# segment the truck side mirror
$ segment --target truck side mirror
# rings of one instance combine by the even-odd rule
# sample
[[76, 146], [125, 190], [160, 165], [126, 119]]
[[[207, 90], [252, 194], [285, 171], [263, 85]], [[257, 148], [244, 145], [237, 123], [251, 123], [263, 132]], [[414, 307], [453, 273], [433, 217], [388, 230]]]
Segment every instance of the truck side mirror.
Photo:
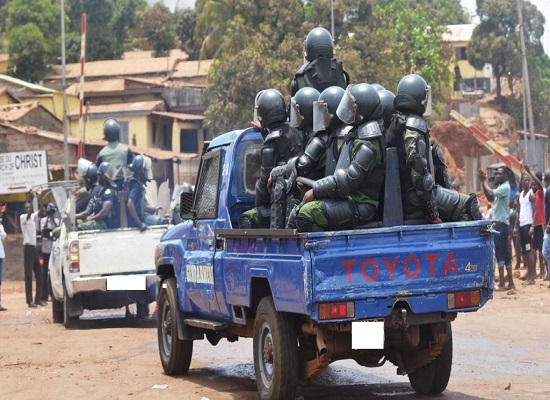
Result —
[[189, 219], [193, 218], [193, 193], [191, 192], [182, 192], [180, 196], [180, 217], [183, 219]]

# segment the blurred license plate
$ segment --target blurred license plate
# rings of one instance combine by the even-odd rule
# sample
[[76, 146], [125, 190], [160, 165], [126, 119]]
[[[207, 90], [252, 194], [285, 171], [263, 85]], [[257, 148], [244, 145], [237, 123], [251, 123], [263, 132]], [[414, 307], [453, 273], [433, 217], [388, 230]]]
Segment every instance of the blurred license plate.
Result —
[[352, 323], [352, 349], [384, 349], [384, 321], [356, 321]]
[[107, 291], [124, 290], [146, 290], [146, 277], [137, 275], [126, 275], [124, 276], [113, 276], [107, 277]]

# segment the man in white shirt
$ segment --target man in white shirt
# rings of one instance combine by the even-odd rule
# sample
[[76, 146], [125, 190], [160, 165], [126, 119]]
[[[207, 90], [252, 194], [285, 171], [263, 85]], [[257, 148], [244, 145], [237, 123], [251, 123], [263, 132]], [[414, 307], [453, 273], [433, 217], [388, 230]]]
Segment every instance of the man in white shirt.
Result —
[[[47, 305], [42, 299], [43, 276], [39, 261], [39, 255], [36, 240], [37, 227], [39, 223], [40, 211], [32, 212], [32, 207], [30, 203], [25, 203], [24, 208], [24, 212], [20, 217], [20, 225], [23, 236], [24, 256], [24, 271], [25, 281], [26, 301], [29, 307], [33, 308], [39, 305]], [[32, 272], [34, 271], [36, 282], [36, 287], [34, 303], [32, 297]]]

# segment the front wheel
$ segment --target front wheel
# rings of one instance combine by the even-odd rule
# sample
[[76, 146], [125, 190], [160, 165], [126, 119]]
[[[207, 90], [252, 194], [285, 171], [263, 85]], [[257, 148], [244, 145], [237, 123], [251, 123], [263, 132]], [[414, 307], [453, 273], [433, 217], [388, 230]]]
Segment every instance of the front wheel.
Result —
[[445, 390], [448, 384], [451, 372], [452, 364], [452, 336], [451, 323], [448, 321], [446, 328], [448, 338], [442, 349], [440, 354], [429, 364], [420, 368], [409, 375], [409, 380], [416, 393], [426, 395], [433, 395], [438, 394]]
[[157, 327], [159, 351], [161, 362], [164, 370], [167, 375], [183, 375], [187, 373], [189, 369], [191, 361], [193, 348], [193, 340], [183, 340], [178, 338], [177, 319], [178, 306], [177, 299], [177, 292], [175, 278], [169, 278], [161, 283], [161, 289], [157, 299], [158, 307], [158, 322]]
[[256, 316], [254, 325], [253, 346], [255, 374], [257, 386], [260, 393], [260, 399], [270, 400], [294, 398], [299, 375], [298, 358], [298, 342], [296, 329], [290, 314], [277, 312], [271, 297], [264, 297], [260, 302], [256, 312]]

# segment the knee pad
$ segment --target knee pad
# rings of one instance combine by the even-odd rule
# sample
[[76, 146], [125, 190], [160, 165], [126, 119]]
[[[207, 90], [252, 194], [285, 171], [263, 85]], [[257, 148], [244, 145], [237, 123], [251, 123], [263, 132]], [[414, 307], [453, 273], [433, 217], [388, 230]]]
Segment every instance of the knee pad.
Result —
[[239, 229], [252, 229], [252, 221], [250, 217], [244, 214], [243, 214], [238, 217], [238, 223]]
[[356, 211], [353, 202], [348, 199], [334, 199], [329, 199], [321, 200], [321, 207], [327, 219], [329, 230], [338, 230], [351, 229], [355, 227]]
[[479, 210], [479, 203], [476, 194], [472, 193], [471, 193], [465, 205], [466, 213], [471, 219], [472, 220], [481, 220], [482, 218], [481, 214]]
[[296, 215], [295, 220], [296, 226], [299, 232], [312, 232], [313, 230], [313, 225], [311, 221], [307, 218], [304, 216]]

